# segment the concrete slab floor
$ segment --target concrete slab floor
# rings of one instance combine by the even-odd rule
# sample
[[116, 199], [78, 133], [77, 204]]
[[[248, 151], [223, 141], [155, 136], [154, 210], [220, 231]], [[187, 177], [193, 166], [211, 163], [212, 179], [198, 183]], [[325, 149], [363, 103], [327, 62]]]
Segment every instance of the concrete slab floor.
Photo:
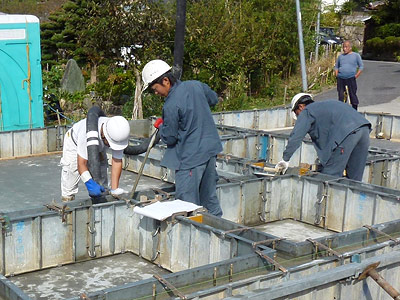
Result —
[[305, 241], [308, 237], [313, 239], [334, 234], [335, 232], [328, 230], [315, 226], [298, 221], [291, 219], [286, 219], [255, 226], [254, 228], [260, 231], [271, 234], [278, 237], [297, 242]]
[[49, 299], [54, 300], [78, 297], [83, 293], [87, 294], [95, 291], [113, 287], [150, 278], [155, 274], [161, 275], [168, 274], [169, 272], [131, 253], [127, 253], [63, 266], [10, 277], [8, 279], [21, 289], [27, 295], [33, 299]]
[[[60, 179], [61, 173], [61, 166], [58, 165], [62, 154], [52, 154], [50, 155], [4, 160], [0, 160], [0, 212], [4, 213], [12, 211], [28, 209], [29, 208], [41, 207], [45, 204], [49, 204], [54, 200], [61, 203]], [[159, 188], [172, 185], [150, 177], [142, 176], [140, 179], [137, 190], [144, 190], [153, 187]], [[132, 189], [136, 176], [134, 172], [123, 171], [120, 181], [120, 187], [128, 191]], [[81, 200], [89, 199], [88, 193], [84, 184], [79, 182], [79, 191], [75, 198]]]

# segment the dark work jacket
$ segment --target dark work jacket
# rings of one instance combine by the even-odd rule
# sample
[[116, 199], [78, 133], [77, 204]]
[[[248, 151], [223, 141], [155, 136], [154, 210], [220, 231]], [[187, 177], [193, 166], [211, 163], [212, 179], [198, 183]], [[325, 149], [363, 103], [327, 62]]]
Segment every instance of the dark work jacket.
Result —
[[301, 144], [303, 139], [308, 132], [316, 150], [319, 160], [324, 167], [337, 146], [341, 144], [344, 139], [355, 130], [364, 125], [371, 126], [370, 122], [348, 104], [335, 100], [326, 100], [328, 101], [315, 102], [307, 105], [297, 118], [294, 128], [291, 133], [285, 150], [283, 153], [283, 159], [288, 162], [293, 154]]
[[162, 115], [164, 121], [160, 128], [160, 133], [162, 141], [168, 146], [160, 165], [173, 170], [187, 170], [200, 165], [208, 161], [210, 157], [215, 156], [222, 151], [222, 147], [220, 139], [211, 113], [210, 106], [214, 106], [218, 101], [217, 94], [207, 85], [198, 81], [185, 81], [183, 82], [178, 80], [170, 89], [168, 95], [165, 99]]

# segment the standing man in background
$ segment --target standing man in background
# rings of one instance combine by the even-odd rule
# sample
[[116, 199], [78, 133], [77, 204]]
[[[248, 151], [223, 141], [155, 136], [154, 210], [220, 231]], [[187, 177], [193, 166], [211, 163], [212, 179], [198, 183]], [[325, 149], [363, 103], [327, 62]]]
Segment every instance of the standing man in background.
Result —
[[222, 212], [216, 192], [216, 184], [218, 180], [218, 175], [216, 169], [216, 155], [222, 151], [222, 145], [209, 107], [216, 105], [218, 101], [217, 94], [207, 85], [198, 81], [181, 81], [176, 79], [171, 71], [171, 67], [165, 62], [161, 60], [152, 60], [145, 65], [142, 72], [142, 78], [144, 83], [143, 91], [149, 88], [157, 95], [165, 97], [162, 113], [162, 118], [158, 118], [154, 124], [159, 130], [162, 141], [168, 146], [160, 165], [175, 171], [175, 185], [176, 191], [175, 198], [203, 206], [212, 214], [216, 216], [222, 216]]
[[356, 94], [357, 90], [357, 85], [356, 80], [360, 75], [364, 67], [361, 57], [358, 53], [352, 52], [352, 46], [350, 41], [345, 41], [343, 44], [343, 54], [339, 55], [334, 68], [337, 79], [338, 100], [344, 103], [344, 93], [346, 90], [346, 85], [348, 88], [348, 92], [350, 99], [352, 107], [357, 110], [359, 102], [358, 98]]

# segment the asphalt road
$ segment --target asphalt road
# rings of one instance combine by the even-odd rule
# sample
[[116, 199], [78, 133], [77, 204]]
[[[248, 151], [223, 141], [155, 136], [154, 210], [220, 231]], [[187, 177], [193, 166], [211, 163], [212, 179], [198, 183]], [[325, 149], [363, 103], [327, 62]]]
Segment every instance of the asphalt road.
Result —
[[[360, 102], [359, 111], [384, 112], [391, 113], [396, 115], [400, 114], [400, 63], [390, 62], [371, 61], [363, 60], [364, 68], [363, 72], [357, 80], [358, 89], [357, 94]], [[337, 99], [337, 92], [335, 88], [315, 96], [315, 100]]]

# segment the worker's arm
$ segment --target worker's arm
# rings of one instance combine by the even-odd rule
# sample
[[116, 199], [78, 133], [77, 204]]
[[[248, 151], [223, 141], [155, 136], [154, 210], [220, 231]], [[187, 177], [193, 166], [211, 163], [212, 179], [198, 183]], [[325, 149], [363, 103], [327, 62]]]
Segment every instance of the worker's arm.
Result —
[[87, 160], [83, 158], [79, 155], [77, 155], [77, 159], [78, 171], [80, 175], [84, 173], [85, 171], [89, 171], [87, 166], [88, 160]]
[[215, 91], [214, 91], [206, 84], [202, 83], [204, 93], [207, 99], [209, 106], [215, 106], [218, 102], [218, 96]]
[[119, 186], [119, 182], [122, 171], [122, 159], [118, 159], [113, 157], [112, 159], [111, 174], [111, 189], [114, 190], [118, 188]]
[[85, 183], [85, 185], [91, 197], [96, 197], [101, 195], [101, 193], [105, 191], [104, 187], [100, 185], [92, 179], [91, 175], [88, 169], [87, 163], [88, 161], [80, 156], [78, 154], [77, 157], [78, 171], [81, 176], [81, 180]]
[[288, 143], [283, 153], [283, 160], [287, 162], [289, 161], [293, 154], [301, 144], [305, 136], [310, 129], [314, 119], [309, 113], [307, 109], [305, 109], [298, 115], [296, 123], [289, 137]]
[[160, 131], [160, 135], [163, 142], [168, 146], [173, 146], [177, 143], [178, 139], [179, 121], [180, 117], [179, 116], [179, 109], [177, 106], [173, 105], [171, 106], [164, 106], [163, 111], [163, 122], [161, 126], [159, 127]]
[[359, 77], [363, 70], [364, 66], [360, 55], [358, 53], [357, 56], [357, 63], [358, 67], [357, 72], [355, 76], [356, 80]]

